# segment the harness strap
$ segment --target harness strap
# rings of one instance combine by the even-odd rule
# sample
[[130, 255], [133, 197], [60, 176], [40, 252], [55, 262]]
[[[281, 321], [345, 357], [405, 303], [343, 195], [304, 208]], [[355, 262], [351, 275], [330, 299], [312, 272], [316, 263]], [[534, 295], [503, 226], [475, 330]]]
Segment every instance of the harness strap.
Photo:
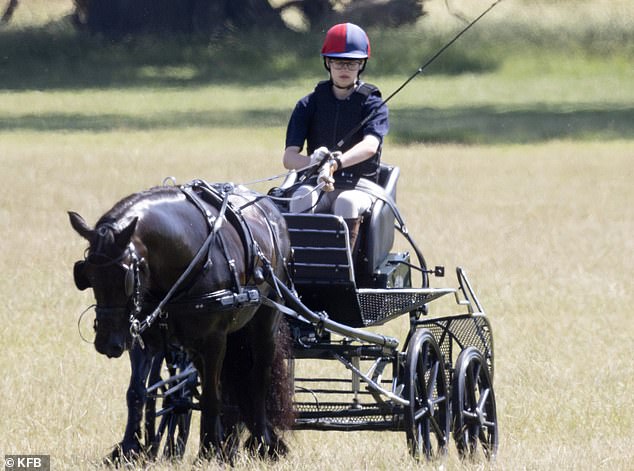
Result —
[[[254, 239], [250, 229], [244, 218], [239, 208], [234, 207], [232, 203], [228, 201], [228, 196], [232, 193], [234, 188], [232, 184], [219, 184], [211, 185], [205, 181], [201, 180], [195, 180], [185, 185], [179, 187], [187, 197], [202, 213], [213, 227], [219, 227], [222, 223], [221, 219], [225, 218], [238, 233], [242, 243], [245, 255], [245, 272], [247, 280], [252, 276], [255, 265], [255, 254], [253, 250]], [[208, 215], [210, 211], [206, 208], [205, 203], [210, 204], [221, 212], [223, 218], [218, 217], [211, 223]]]
[[197, 297], [169, 304], [165, 310], [168, 315], [171, 309], [180, 314], [196, 313], [204, 311], [212, 311], [217, 312], [232, 309], [249, 305], [260, 305], [263, 301], [259, 291], [256, 286], [245, 286], [243, 290], [238, 293], [227, 289], [223, 289]]
[[[194, 269], [202, 259], [203, 255], [208, 251], [210, 246], [212, 246], [221, 224], [218, 220], [222, 220], [224, 216], [223, 209], [226, 209], [226, 205], [222, 205], [221, 209], [217, 219], [218, 224], [214, 224], [214, 227], [209, 234], [188, 266], [176, 281], [169, 291], [150, 315], [148, 315], [142, 322], [133, 315], [130, 320], [130, 333], [134, 341], [141, 341], [141, 333], [151, 326], [162, 313], [164, 308], [174, 295], [186, 278], [188, 278]], [[224, 198], [229, 198], [227, 193]]]

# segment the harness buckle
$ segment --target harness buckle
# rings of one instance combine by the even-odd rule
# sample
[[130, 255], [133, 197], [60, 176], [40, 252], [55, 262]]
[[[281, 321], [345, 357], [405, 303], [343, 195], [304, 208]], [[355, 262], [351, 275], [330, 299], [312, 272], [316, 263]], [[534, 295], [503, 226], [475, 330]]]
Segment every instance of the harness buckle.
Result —
[[141, 325], [139, 319], [133, 318], [135, 319], [130, 319], [130, 334], [132, 338], [132, 348], [138, 342], [141, 348], [141, 349], [145, 349], [145, 345], [141, 337]]

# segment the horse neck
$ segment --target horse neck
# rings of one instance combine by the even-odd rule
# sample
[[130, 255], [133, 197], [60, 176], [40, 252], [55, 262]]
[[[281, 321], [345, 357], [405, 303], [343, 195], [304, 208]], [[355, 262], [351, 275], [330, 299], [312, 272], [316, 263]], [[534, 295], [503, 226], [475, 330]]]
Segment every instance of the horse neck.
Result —
[[[210, 234], [210, 226], [200, 211], [187, 201], [186, 200], [155, 205], [140, 218], [136, 236], [142, 256], [146, 258], [151, 280], [151, 290], [157, 293], [163, 293], [169, 290], [190, 265]], [[206, 250], [201, 254], [202, 258], [184, 283], [184, 287], [194, 287], [193, 292], [210, 292], [231, 286], [233, 282], [233, 276], [228, 267], [227, 259], [235, 259], [236, 266], [242, 276], [244, 262], [239, 238], [230, 231], [222, 230], [227, 256], [216, 238], [210, 251]], [[215, 208], [210, 208], [211, 215], [216, 216], [218, 212]], [[225, 227], [229, 225], [225, 222]]]

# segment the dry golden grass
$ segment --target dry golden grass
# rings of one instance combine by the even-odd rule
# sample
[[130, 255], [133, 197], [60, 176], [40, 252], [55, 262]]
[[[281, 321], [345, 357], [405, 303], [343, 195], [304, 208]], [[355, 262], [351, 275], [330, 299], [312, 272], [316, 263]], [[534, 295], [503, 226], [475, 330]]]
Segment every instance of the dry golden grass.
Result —
[[[387, 145], [383, 160], [400, 166], [399, 206], [430, 265], [445, 264], [449, 277], [432, 281], [435, 286], [454, 285], [452, 267], [464, 265], [493, 325], [496, 359], [495, 385], [501, 436], [497, 462], [461, 463], [454, 448], [445, 460], [422, 466], [429, 469], [631, 470], [634, 400], [632, 294], [631, 286], [634, 246], [634, 141], [536, 141], [531, 145], [466, 146], [456, 145]], [[0, 165], [3, 181], [0, 190], [0, 363], [3, 369], [0, 384], [0, 457], [12, 453], [51, 454], [53, 470], [93, 469], [122, 435], [125, 419], [125, 392], [129, 368], [126, 359], [109, 360], [81, 341], [77, 332], [78, 314], [92, 302], [90, 293], [77, 292], [72, 281], [72, 263], [81, 257], [86, 244], [70, 228], [65, 211], [77, 210], [92, 223], [121, 197], [159, 183], [172, 174], [180, 183], [193, 178], [243, 183], [279, 172], [283, 132], [279, 120], [312, 82], [266, 92], [239, 88], [87, 90], [57, 91], [1, 91]], [[631, 67], [617, 75], [610, 70], [574, 69], [582, 63], [576, 59], [545, 69], [520, 57], [503, 65], [502, 76], [439, 77], [412, 84], [394, 104], [395, 118], [407, 111], [407, 103], [443, 109], [462, 105], [517, 109], [536, 103], [576, 109], [579, 102], [614, 109], [632, 109]], [[421, 468], [408, 458], [404, 433], [337, 433], [289, 432], [290, 456], [273, 465], [241, 457], [235, 469], [388, 470]], [[535, 39], [545, 30], [571, 35], [587, 24], [587, 37], [598, 36], [633, 19], [631, 1], [531, 2], [531, 7], [509, 0], [495, 10], [489, 21], [535, 25]], [[10, 29], [43, 24], [70, 11], [71, 0], [33, 0], [21, 3]], [[195, 426], [186, 457], [181, 464], [159, 463], [147, 469], [216, 469], [215, 463], [193, 465], [197, 442]], [[454, 311], [451, 303], [441, 300], [431, 306], [434, 315]], [[387, 334], [403, 335], [404, 324], [398, 320], [384, 327]], [[472, 2], [455, 2], [467, 15], [476, 12]], [[401, 81], [387, 77], [379, 82], [386, 91]], [[268, 113], [276, 116], [264, 126], [256, 126]], [[263, 192], [274, 183], [254, 185]], [[263, 110], [255, 119], [247, 113]], [[442, 10], [444, 1], [431, 2]]]
[[[500, 452], [495, 469], [627, 469], [630, 464], [632, 425], [632, 366], [631, 277], [634, 213], [632, 142], [605, 143], [556, 142], [530, 146], [478, 147], [422, 145], [390, 148], [385, 159], [402, 167], [399, 202], [411, 230], [431, 264], [464, 265], [493, 323], [496, 351], [496, 389], [501, 436]], [[5, 133], [0, 146], [4, 180], [1, 190], [2, 244], [0, 268], [3, 274], [1, 316], [3, 380], [0, 387], [3, 426], [0, 435], [0, 453], [51, 453], [55, 469], [92, 468], [122, 434], [125, 416], [124, 396], [128, 367], [126, 359], [108, 361], [79, 339], [75, 322], [83, 307], [91, 303], [90, 294], [75, 291], [71, 274], [72, 263], [83, 254], [84, 244], [68, 225], [65, 210], [78, 210], [92, 222], [122, 195], [159, 183], [166, 175], [176, 175], [180, 182], [197, 176], [213, 181], [248, 181], [279, 170], [280, 129], [261, 134], [247, 131], [197, 132], [119, 132], [99, 134]], [[404, 433], [320, 433], [298, 432], [289, 435], [292, 453], [274, 467], [284, 469], [415, 469], [407, 456]], [[454, 450], [444, 462], [430, 464], [432, 468], [488, 469], [488, 463], [460, 463]], [[237, 469], [264, 469], [270, 466], [242, 457]], [[176, 468], [190, 469], [197, 440], [194, 431], [186, 460]], [[230, 139], [235, 143], [216, 153], [211, 144]], [[439, 301], [435, 313], [452, 312], [452, 308]], [[451, 275], [434, 285], [456, 284]], [[385, 328], [398, 334], [399, 322]], [[245, 159], [250, 165], [232, 165]], [[168, 469], [167, 463], [150, 469]]]

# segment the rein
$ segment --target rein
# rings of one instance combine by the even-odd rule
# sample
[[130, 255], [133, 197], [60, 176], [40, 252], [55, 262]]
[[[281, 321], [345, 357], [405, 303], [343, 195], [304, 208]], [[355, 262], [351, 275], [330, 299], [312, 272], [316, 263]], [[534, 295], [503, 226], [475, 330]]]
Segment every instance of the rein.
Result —
[[[145, 319], [139, 320], [137, 316], [141, 310], [133, 312], [130, 316], [130, 333], [134, 342], [138, 342], [143, 347], [141, 334], [155, 323], [158, 318], [167, 318], [168, 314], [166, 307], [173, 299], [175, 294], [205, 256], [210, 256], [211, 249], [217, 241], [225, 256], [226, 261], [234, 280], [235, 291], [224, 289], [203, 295], [199, 297], [180, 302], [175, 302], [170, 305], [176, 307], [181, 312], [188, 307], [195, 312], [204, 308], [207, 312], [211, 308], [215, 311], [225, 310], [249, 304], [261, 304], [261, 298], [258, 288], [242, 287], [237, 272], [234, 260], [229, 258], [224, 245], [224, 241], [220, 230], [225, 220], [235, 227], [242, 241], [245, 253], [246, 273], [253, 273], [256, 258], [262, 259], [264, 256], [255, 242], [248, 226], [238, 210], [234, 209], [229, 201], [229, 197], [234, 193], [235, 187], [231, 184], [215, 185], [211, 186], [203, 181], [197, 180], [178, 188], [186, 195], [188, 200], [198, 208], [205, 217], [210, 228], [209, 234], [185, 270], [179, 277], [161, 301]], [[204, 205], [200, 197], [195, 193], [194, 188], [201, 190], [204, 194], [212, 197], [219, 206], [218, 215], [214, 218]], [[203, 267], [209, 266], [209, 258]]]
[[[136, 316], [134, 312], [130, 315], [130, 333], [133, 340], [133, 344], [138, 341], [142, 348], [145, 347], [140, 335], [150, 327], [163, 312], [165, 307], [185, 280], [189, 277], [193, 270], [208, 252], [212, 246], [222, 225], [228, 204], [229, 192], [223, 192], [223, 197], [221, 207], [209, 234], [188, 266], [173, 285], [151, 314], [141, 321]], [[209, 218], [205, 212], [205, 216]]]

